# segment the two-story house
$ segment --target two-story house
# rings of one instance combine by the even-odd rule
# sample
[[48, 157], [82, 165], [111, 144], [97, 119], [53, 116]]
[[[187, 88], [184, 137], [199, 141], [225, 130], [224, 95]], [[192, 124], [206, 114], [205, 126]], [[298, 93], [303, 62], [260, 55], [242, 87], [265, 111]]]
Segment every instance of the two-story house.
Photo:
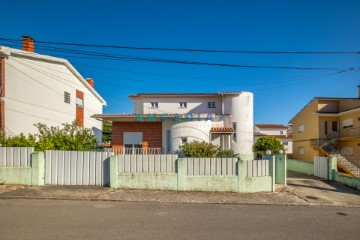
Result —
[[0, 126], [1, 130], [16, 135], [21, 133], [28, 134], [35, 134], [37, 130], [34, 124], [39, 123], [47, 124], [47, 126], [60, 126], [64, 123], [71, 123], [76, 119], [79, 125], [93, 129], [97, 137], [98, 144], [101, 144], [102, 132], [102, 122], [90, 117], [95, 114], [101, 114], [106, 103], [105, 101], [94, 88], [94, 81], [91, 79], [84, 79], [78, 71], [65, 59], [53, 57], [35, 53], [35, 42], [31, 37], [23, 36], [23, 50], [0, 46], [0, 81], [1, 97], [0, 112], [1, 117]]
[[360, 173], [355, 166], [360, 167], [360, 87], [359, 90], [359, 98], [346, 98], [314, 97], [290, 122], [293, 127], [293, 155], [294, 159], [309, 161], [313, 161], [314, 156], [326, 156], [335, 155], [338, 159], [339, 163], [356, 175]]
[[112, 122], [112, 147], [115, 149], [125, 149], [119, 151], [125, 151], [128, 149], [137, 149], [167, 153], [177, 152], [182, 144], [196, 140], [215, 144], [225, 149], [232, 149], [236, 153], [252, 157], [253, 131], [253, 97], [252, 93], [246, 92], [239, 92], [223, 93], [141, 93], [128, 96], [133, 100], [134, 113], [128, 114], [102, 114], [94, 115], [94, 118], [110, 121]]
[[270, 136], [274, 137], [278, 139], [283, 143], [285, 151], [288, 154], [292, 154], [292, 136], [291, 129], [289, 126], [285, 126], [280, 124], [255, 124], [254, 127], [254, 144], [260, 137], [265, 136]]

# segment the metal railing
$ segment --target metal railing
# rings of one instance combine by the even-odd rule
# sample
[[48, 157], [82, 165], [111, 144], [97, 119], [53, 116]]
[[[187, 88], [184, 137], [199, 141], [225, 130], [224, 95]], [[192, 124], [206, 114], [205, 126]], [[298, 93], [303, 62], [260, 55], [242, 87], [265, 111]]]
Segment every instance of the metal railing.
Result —
[[153, 155], [160, 154], [164, 154], [164, 152], [162, 148], [105, 148], [107, 149], [103, 149], [107, 152], [111, 152], [115, 154], [116, 155], [144, 155], [144, 154], [148, 155], [153, 154]]
[[351, 128], [345, 128], [341, 129], [341, 132], [340, 137], [343, 138], [351, 138], [360, 137], [360, 127], [353, 128], [353, 127]]

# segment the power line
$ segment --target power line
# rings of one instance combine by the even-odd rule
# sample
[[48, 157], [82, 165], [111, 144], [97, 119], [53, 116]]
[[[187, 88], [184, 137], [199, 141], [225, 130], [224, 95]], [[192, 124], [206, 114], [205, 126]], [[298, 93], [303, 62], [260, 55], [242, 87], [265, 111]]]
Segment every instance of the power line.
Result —
[[[217, 63], [197, 61], [182, 60], [170, 59], [147, 57], [131, 56], [127, 55], [116, 55], [104, 53], [100, 53], [92, 52], [80, 51], [82, 52], [72, 52], [72, 54], [78, 54], [82, 55], [91, 56], [92, 58], [96, 57], [102, 59], [110, 60], [131, 61], [155, 62], [160, 63], [180, 64], [187, 65], [213, 66], [222, 67], [227, 67], [245, 69], [272, 69], [295, 70], [323, 70], [344, 71], [349, 71], [360, 70], [360, 67], [347, 67], [343, 68], [327, 67], [305, 67], [283, 66], [275, 66], [253, 65], [245, 65], [226, 63]], [[80, 57], [78, 56], [69, 56], [72, 57]], [[56, 51], [54, 50], [47, 50], [50, 51]], [[56, 52], [60, 52], [57, 49]]]
[[[217, 53], [226, 53], [249, 54], [360, 54], [360, 51], [264, 51], [242, 50], [230, 50], [208, 49], [201, 49], [179, 48], [173, 48], [151, 47], [125, 46], [121, 45], [108, 45], [100, 44], [78, 43], [61, 42], [43, 41], [38, 41], [37, 39], [36, 43], [48, 44], [53, 45], [60, 45], [73, 46], [84, 47], [107, 48], [125, 49], [136, 50], [159, 51], [169, 51], [190, 52], [194, 52]], [[0, 38], [0, 40], [17, 42], [22, 40], [4, 38]]]

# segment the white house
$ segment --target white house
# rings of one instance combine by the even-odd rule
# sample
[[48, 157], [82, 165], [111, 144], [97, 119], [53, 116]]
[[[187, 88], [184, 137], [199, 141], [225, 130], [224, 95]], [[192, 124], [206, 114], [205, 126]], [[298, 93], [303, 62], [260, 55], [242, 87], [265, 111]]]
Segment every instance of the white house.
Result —
[[94, 81], [91, 79], [84, 79], [78, 71], [65, 59], [48, 56], [34, 53], [34, 41], [31, 37], [23, 36], [23, 50], [0, 46], [0, 54], [1, 62], [0, 66], [1, 106], [1, 129], [16, 135], [22, 133], [26, 134], [38, 132], [34, 125], [35, 123], [44, 123], [50, 126], [60, 126], [64, 123], [70, 123], [77, 119], [78, 123], [84, 127], [93, 129], [97, 137], [98, 143], [101, 143], [102, 133], [102, 122], [91, 117], [91, 115], [102, 113], [105, 101], [94, 88]]
[[254, 144], [260, 137], [265, 136], [272, 136], [279, 139], [283, 144], [285, 149], [286, 154], [292, 154], [292, 132], [291, 127], [278, 124], [255, 124], [254, 127]]
[[221, 92], [217, 93], [141, 93], [128, 96], [133, 100], [134, 108], [134, 113], [126, 114], [98, 114], [92, 117], [113, 122], [112, 135], [113, 136], [112, 147], [116, 149], [161, 149], [161, 152], [169, 153], [178, 151], [181, 144], [195, 140], [209, 142], [219, 145], [224, 149], [232, 149], [235, 153], [252, 156], [253, 132], [253, 94], [249, 92], [230, 92], [226, 93]]

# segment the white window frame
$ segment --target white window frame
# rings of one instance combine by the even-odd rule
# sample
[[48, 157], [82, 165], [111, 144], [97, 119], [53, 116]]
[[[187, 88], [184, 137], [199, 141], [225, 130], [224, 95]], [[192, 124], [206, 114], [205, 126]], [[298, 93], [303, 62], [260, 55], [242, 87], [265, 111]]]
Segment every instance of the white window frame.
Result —
[[348, 118], [350, 119], [344, 119], [342, 122], [342, 124], [343, 128], [349, 128], [353, 127], [353, 118]]
[[302, 132], [302, 134], [305, 130], [304, 125], [302, 124], [298, 126], [298, 132]]
[[181, 144], [185, 144], [188, 143], [188, 137], [181, 137]]
[[305, 148], [303, 147], [298, 147], [298, 154], [300, 155], [304, 155], [305, 153]]
[[236, 132], [232, 134], [232, 140], [233, 142], [237, 142], [236, 127], [236, 122], [233, 122], [232, 124], [233, 128], [235, 131]]
[[179, 108], [187, 108], [187, 102], [179, 102]]
[[152, 102], [150, 103], [151, 107], [152, 108], [158, 108], [158, 102]]
[[76, 97], [76, 106], [82, 108], [84, 108], [84, 100], [82, 98]]

